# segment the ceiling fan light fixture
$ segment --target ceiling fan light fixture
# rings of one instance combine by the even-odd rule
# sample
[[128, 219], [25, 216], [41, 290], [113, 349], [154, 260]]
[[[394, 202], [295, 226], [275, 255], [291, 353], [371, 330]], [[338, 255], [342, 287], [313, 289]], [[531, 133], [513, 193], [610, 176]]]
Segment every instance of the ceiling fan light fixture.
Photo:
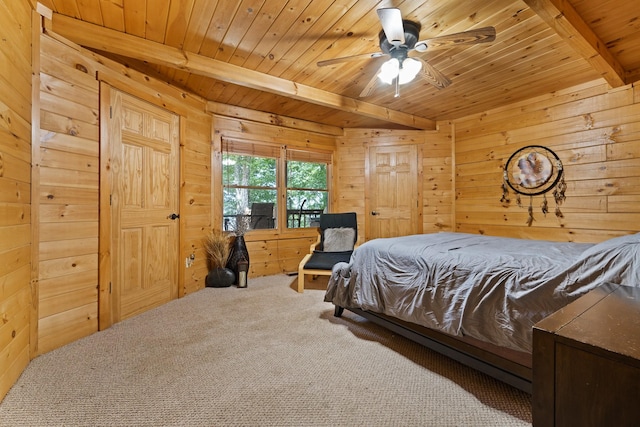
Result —
[[422, 67], [422, 63], [420, 61], [410, 58], [404, 60], [400, 69], [399, 78], [399, 84], [404, 84], [409, 82], [413, 80], [417, 75], [420, 71]]
[[387, 84], [392, 84], [397, 77], [401, 85], [412, 81], [418, 74], [422, 67], [422, 63], [419, 61], [411, 58], [407, 58], [402, 61], [402, 63], [396, 58], [391, 58], [382, 65], [378, 76], [381, 81]]
[[382, 64], [378, 76], [381, 81], [387, 84], [392, 84], [394, 80], [398, 75], [400, 71], [400, 64], [397, 58], [392, 58]]

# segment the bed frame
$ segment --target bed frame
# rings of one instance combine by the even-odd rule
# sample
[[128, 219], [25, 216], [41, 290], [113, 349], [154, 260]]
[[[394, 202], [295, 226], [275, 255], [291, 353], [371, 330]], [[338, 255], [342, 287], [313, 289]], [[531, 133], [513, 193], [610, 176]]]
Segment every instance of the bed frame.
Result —
[[[483, 347], [480, 342], [473, 342], [459, 339], [443, 333], [415, 324], [403, 321], [378, 313], [363, 310], [356, 308], [346, 308], [348, 310], [374, 323], [382, 326], [402, 336], [486, 374], [530, 394], [532, 393], [532, 372], [530, 355], [511, 351], [505, 353], [504, 349]], [[345, 308], [339, 306], [335, 306], [334, 317], [341, 317]]]

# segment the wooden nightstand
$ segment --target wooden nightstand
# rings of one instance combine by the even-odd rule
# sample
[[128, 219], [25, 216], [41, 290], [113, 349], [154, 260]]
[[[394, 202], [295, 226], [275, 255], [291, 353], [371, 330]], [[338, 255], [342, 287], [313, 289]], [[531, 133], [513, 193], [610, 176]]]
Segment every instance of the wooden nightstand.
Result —
[[535, 325], [533, 332], [533, 419], [535, 427], [560, 426], [638, 426], [640, 421], [640, 334], [640, 289], [615, 285], [606, 285], [592, 291]]

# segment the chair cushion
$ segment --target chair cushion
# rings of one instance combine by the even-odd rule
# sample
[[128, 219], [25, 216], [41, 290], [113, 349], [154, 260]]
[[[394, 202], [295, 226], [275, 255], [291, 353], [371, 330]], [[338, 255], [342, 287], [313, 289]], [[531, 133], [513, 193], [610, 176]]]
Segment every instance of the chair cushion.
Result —
[[349, 262], [353, 251], [349, 251], [337, 252], [329, 252], [315, 251], [304, 266], [305, 269], [332, 270], [333, 266], [339, 262]]
[[324, 232], [324, 241], [323, 248], [324, 252], [340, 252], [353, 250], [355, 241], [355, 231], [353, 228], [341, 227], [339, 228], [327, 228]]

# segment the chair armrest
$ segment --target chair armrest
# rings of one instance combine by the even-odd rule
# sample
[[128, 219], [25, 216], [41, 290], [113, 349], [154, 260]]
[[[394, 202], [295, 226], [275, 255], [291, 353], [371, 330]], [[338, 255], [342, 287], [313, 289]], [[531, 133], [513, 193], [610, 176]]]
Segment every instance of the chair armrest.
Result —
[[321, 238], [320, 234], [317, 238], [317, 241], [310, 245], [310, 253], [312, 253], [317, 250], [319, 249], [321, 242]]

